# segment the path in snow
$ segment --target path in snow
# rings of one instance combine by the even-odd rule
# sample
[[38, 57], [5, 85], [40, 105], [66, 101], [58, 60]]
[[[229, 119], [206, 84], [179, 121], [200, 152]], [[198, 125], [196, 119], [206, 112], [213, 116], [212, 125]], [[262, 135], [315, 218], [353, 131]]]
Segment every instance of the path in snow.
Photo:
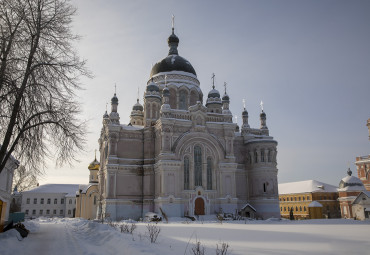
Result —
[[141, 255], [157, 254], [162, 255], [185, 254], [189, 254], [196, 240], [200, 241], [206, 248], [206, 255], [215, 254], [216, 244], [224, 241], [230, 245], [229, 254], [293, 254], [313, 255], [321, 254], [369, 254], [370, 246], [368, 239], [370, 232], [369, 222], [362, 222], [350, 220], [320, 220], [295, 222], [285, 221], [276, 222], [256, 221], [245, 224], [241, 222], [221, 223], [209, 222], [193, 222], [185, 225], [183, 219], [168, 224], [164, 223], [157, 224], [161, 229], [157, 243], [151, 244], [145, 235], [147, 223], [138, 223], [134, 235], [123, 234], [108, 225], [79, 219], [39, 219], [24, 223], [31, 231], [30, 235], [22, 241], [18, 241], [13, 230], [0, 234], [0, 255], [12, 255], [16, 254], [31, 255], [75, 255], [116, 255], [120, 254]]

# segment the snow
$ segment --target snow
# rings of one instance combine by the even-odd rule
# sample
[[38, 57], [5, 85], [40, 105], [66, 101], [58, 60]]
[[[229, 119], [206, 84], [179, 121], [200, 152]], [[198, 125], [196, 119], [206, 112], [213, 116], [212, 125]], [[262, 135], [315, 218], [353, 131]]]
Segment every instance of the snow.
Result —
[[286, 183], [283, 183], [278, 185], [279, 193], [280, 195], [285, 194], [309, 193], [312, 192], [337, 192], [338, 187], [328, 184], [314, 180], [308, 180], [304, 181]]
[[59, 193], [76, 194], [74, 193], [78, 190], [80, 185], [78, 184], [46, 184], [27, 191], [22, 192], [25, 193]]
[[340, 185], [339, 191], [364, 191], [366, 190], [361, 180], [358, 178], [354, 176], [345, 176], [341, 181], [339, 187]]
[[[341, 219], [292, 221], [286, 220], [246, 221], [232, 221], [219, 223], [211, 218], [194, 222], [181, 218], [170, 218], [168, 223], [157, 223], [161, 230], [156, 243], [150, 243], [147, 237], [147, 223], [137, 223], [137, 228], [133, 234], [122, 233], [116, 229], [106, 224], [80, 219], [52, 218], [54, 219], [41, 218], [25, 222], [26, 227], [31, 231], [28, 237], [19, 242], [17, 233], [13, 230], [0, 234], [0, 255], [25, 254], [51, 254], [55, 255], [72, 254], [87, 254], [91, 255], [98, 254], [158, 254], [162, 255], [183, 254], [188, 254], [197, 240], [205, 247], [205, 254], [215, 254], [216, 245], [225, 242], [230, 246], [228, 254], [360, 254], [368, 254], [370, 247], [368, 240], [370, 233], [369, 221], [358, 221]], [[123, 221], [116, 224], [123, 224]]]

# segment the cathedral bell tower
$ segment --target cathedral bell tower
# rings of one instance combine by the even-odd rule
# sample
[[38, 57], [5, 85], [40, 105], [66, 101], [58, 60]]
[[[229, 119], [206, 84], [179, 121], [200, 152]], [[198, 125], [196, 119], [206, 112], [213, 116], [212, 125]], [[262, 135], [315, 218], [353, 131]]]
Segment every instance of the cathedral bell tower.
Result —
[[144, 98], [144, 125], [148, 127], [153, 125], [159, 117], [159, 113], [161, 104], [161, 98], [159, 90], [159, 86], [154, 82], [152, 78], [149, 82], [146, 88], [146, 90]]

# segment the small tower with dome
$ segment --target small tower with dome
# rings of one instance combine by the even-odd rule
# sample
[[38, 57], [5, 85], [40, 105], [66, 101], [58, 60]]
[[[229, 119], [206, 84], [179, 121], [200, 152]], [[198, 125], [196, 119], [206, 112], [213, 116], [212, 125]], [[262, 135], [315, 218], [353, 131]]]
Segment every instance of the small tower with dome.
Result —
[[352, 203], [355, 199], [362, 191], [366, 191], [366, 190], [362, 182], [358, 177], [352, 176], [352, 172], [350, 168], [348, 168], [347, 172], [347, 176], [346, 176], [340, 180], [338, 192], [339, 192], [339, 197], [338, 199], [340, 203], [341, 212], [342, 218], [353, 218], [352, 205]]

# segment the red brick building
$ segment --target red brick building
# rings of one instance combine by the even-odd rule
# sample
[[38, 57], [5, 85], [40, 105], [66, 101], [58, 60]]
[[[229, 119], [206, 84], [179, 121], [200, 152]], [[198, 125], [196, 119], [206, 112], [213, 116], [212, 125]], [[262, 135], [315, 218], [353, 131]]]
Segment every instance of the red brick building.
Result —
[[[370, 155], [366, 156], [362, 156], [356, 157], [356, 162], [355, 162], [357, 169], [359, 179], [361, 180], [365, 187], [367, 191], [370, 191]], [[370, 139], [370, 117], [367, 121], [367, 125], [369, 132], [369, 141]]]

